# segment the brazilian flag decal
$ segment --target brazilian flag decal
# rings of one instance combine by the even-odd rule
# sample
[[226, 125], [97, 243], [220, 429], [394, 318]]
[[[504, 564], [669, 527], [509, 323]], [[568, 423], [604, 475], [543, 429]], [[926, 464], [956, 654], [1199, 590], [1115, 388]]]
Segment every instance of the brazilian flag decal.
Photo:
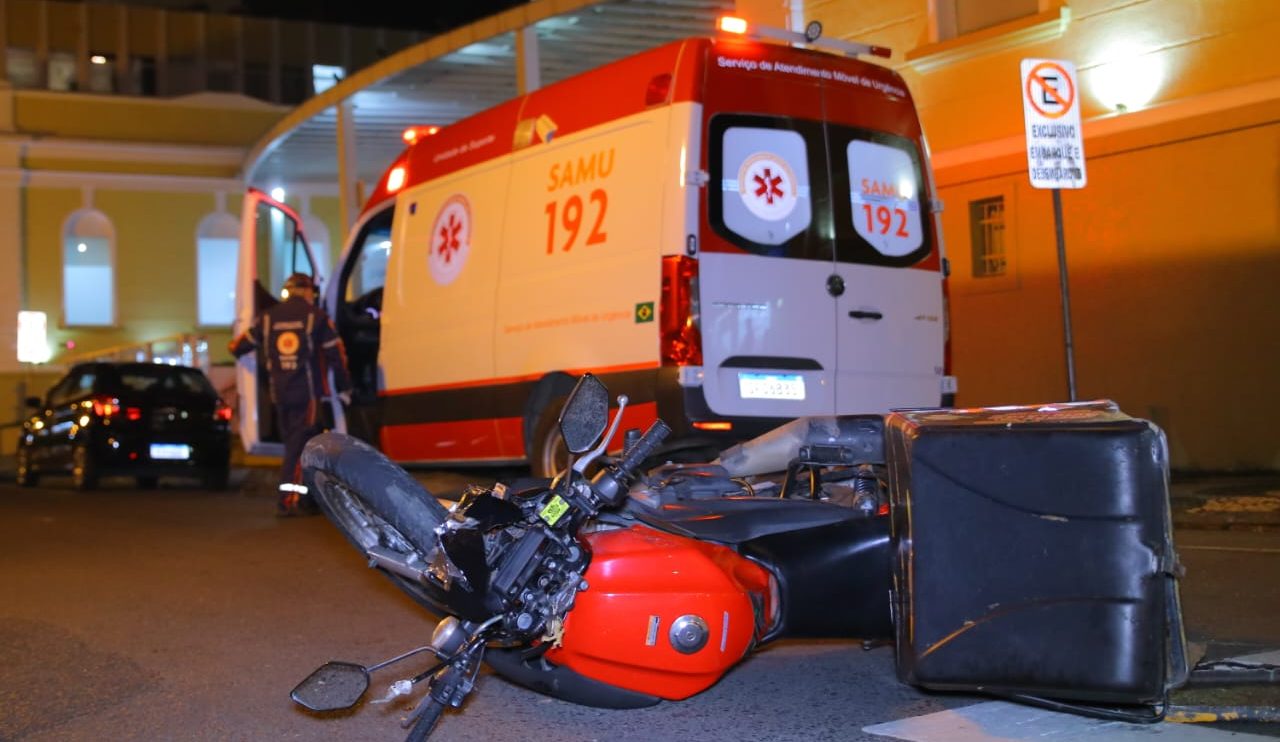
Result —
[[635, 311], [634, 315], [636, 323], [643, 323], [652, 322], [654, 318], [654, 302], [644, 302], [635, 304]]

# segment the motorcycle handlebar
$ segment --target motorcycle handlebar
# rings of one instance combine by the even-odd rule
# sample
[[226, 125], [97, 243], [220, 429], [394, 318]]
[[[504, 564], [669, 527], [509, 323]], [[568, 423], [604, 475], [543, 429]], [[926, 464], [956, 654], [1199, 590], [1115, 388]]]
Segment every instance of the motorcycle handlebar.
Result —
[[623, 499], [626, 491], [624, 487], [637, 467], [656, 450], [671, 432], [670, 428], [659, 418], [653, 422], [637, 442], [624, 452], [623, 461], [599, 473], [592, 482], [592, 486], [598, 496], [608, 505], [616, 505]]
[[669, 426], [660, 419], [656, 419], [636, 443], [624, 452], [624, 459], [616, 466], [622, 475], [629, 477], [634, 469], [638, 466], [656, 450], [671, 432]]

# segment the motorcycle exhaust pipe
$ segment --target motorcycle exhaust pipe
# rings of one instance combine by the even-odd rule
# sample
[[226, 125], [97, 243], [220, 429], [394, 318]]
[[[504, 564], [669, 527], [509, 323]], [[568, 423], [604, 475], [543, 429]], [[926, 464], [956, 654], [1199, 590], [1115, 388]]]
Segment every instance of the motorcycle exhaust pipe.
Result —
[[381, 546], [373, 546], [366, 549], [366, 554], [369, 558], [369, 567], [378, 567], [395, 574], [419, 582], [425, 582], [427, 570], [415, 566], [405, 559], [401, 553]]

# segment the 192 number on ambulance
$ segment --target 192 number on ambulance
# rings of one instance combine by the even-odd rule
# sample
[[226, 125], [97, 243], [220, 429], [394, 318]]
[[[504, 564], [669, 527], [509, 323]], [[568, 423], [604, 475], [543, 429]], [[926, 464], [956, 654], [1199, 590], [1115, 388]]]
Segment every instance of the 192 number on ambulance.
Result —
[[607, 234], [603, 229], [608, 202], [607, 192], [602, 189], [595, 189], [589, 195], [586, 209], [581, 197], [575, 194], [564, 200], [563, 206], [557, 201], [548, 202], [544, 210], [547, 216], [547, 231], [546, 254], [552, 254], [558, 241], [557, 232], [568, 233], [563, 239], [561, 251], [569, 251], [578, 239], [583, 224], [584, 210], [593, 211], [594, 216], [590, 231], [585, 240], [586, 245], [602, 244], [607, 240]]

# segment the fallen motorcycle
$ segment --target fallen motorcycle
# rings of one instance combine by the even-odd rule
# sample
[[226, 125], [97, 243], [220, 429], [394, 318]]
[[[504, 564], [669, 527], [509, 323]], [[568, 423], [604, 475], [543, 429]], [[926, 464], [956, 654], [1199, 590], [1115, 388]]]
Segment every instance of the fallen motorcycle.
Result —
[[[1033, 409], [946, 411], [801, 419], [726, 451], [714, 463], [638, 469], [660, 448], [669, 431], [660, 419], [640, 436], [629, 434], [618, 458], [605, 457], [628, 400], [622, 396], [610, 426], [608, 392], [598, 379], [586, 374], [565, 403], [559, 427], [573, 463], [553, 481], [469, 488], [448, 511], [409, 475], [366, 443], [331, 432], [311, 440], [303, 455], [304, 472], [323, 510], [364, 556], [440, 620], [429, 645], [371, 667], [339, 662], [326, 663], [293, 690], [294, 701], [315, 712], [352, 707], [367, 691], [370, 673], [410, 656], [431, 653], [436, 664], [390, 686], [390, 698], [427, 688], [410, 719], [410, 740], [426, 739], [446, 708], [462, 706], [483, 663], [513, 682], [577, 704], [629, 709], [689, 697], [709, 687], [754, 648], [781, 637], [843, 637], [895, 641], [901, 679], [939, 689], [979, 689], [1019, 698], [1153, 705], [1185, 676], [1167, 500], [1162, 434], [1105, 403]], [[963, 529], [1009, 529], [1013, 547], [1044, 555], [1040, 565], [1010, 562], [1008, 553], [973, 547]], [[1053, 653], [1052, 638], [1079, 634], [1116, 655], [1095, 663]], [[1069, 485], [1090, 491], [1061, 503], [1063, 470], [1075, 472]]]

